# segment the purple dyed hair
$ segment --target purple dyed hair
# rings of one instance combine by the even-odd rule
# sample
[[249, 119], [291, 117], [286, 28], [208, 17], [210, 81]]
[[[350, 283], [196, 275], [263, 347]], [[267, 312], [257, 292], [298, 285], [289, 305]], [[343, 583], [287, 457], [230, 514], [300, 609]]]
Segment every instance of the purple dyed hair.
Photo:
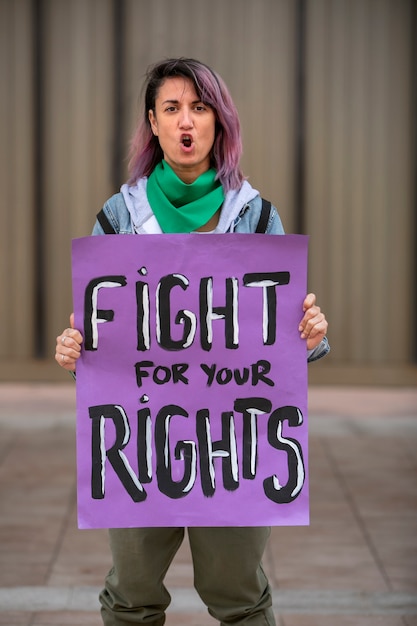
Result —
[[155, 103], [160, 87], [167, 78], [180, 76], [192, 81], [199, 99], [213, 109], [216, 119], [216, 133], [211, 155], [212, 165], [217, 172], [217, 177], [223, 185], [225, 192], [240, 187], [244, 177], [239, 165], [242, 152], [242, 145], [239, 116], [229, 91], [221, 77], [206, 65], [194, 59], [180, 57], [166, 60], [157, 63], [148, 69], [144, 86], [145, 94], [141, 118], [133, 135], [130, 148], [129, 173], [128, 183], [132, 184], [144, 176], [149, 176], [155, 167], [163, 158], [163, 154], [159, 144], [158, 138], [153, 135], [148, 117], [149, 110], [155, 110]]

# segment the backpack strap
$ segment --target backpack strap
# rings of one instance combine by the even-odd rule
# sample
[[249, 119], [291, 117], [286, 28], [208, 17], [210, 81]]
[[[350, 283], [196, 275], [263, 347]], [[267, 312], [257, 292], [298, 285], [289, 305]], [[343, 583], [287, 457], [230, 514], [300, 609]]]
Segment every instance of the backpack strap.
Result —
[[[257, 226], [255, 232], [258, 233], [265, 233], [267, 228], [269, 218], [271, 209], [271, 202], [263, 198], [262, 199], [262, 206], [260, 215]], [[103, 209], [97, 214], [97, 218], [105, 234], [117, 234], [117, 232], [111, 224]]]
[[97, 215], [97, 219], [102, 227], [105, 234], [117, 234], [116, 230], [113, 227], [109, 221], [103, 209], [101, 209], [99, 213]]
[[262, 199], [262, 207], [257, 227], [255, 233], [265, 233], [267, 228], [270, 213], [271, 209], [271, 202], [263, 198]]

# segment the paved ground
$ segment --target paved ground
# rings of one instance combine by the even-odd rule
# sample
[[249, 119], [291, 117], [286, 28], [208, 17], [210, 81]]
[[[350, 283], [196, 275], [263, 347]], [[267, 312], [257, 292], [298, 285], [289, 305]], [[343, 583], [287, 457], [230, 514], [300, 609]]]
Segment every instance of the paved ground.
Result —
[[[275, 610], [278, 626], [417, 626], [417, 389], [312, 387], [310, 391], [310, 471], [311, 523], [309, 527], [274, 528], [265, 559], [265, 566], [274, 589]], [[0, 624], [10, 626], [100, 626], [97, 594], [110, 563], [106, 531], [79, 531], [76, 524], [74, 421], [74, 388], [72, 385], [0, 385]], [[168, 575], [167, 583], [173, 597], [166, 626], [209, 626], [215, 623], [208, 615], [192, 588], [192, 570], [187, 543], [181, 549]]]

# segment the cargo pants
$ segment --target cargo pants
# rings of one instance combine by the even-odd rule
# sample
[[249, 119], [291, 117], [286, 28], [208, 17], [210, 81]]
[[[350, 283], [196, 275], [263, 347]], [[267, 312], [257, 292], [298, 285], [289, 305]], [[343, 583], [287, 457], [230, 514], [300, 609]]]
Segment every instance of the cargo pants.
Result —
[[[270, 532], [268, 527], [194, 527], [188, 529], [188, 533], [194, 569], [194, 586], [209, 612], [223, 626], [275, 626], [270, 587], [261, 563], [262, 558]], [[165, 613], [171, 598], [164, 584], [165, 575], [184, 538], [185, 528], [174, 527], [170, 528], [151, 528], [113, 529], [109, 531], [113, 563], [100, 596], [102, 620], [105, 626], [126, 626], [134, 624], [147, 624], [151, 626], [162, 626], [165, 622]]]

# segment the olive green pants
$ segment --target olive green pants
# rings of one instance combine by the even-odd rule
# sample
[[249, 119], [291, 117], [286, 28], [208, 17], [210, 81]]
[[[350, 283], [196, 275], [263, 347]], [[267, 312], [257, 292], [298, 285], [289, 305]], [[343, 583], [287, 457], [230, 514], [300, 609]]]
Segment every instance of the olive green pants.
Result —
[[[194, 568], [194, 585], [200, 597], [208, 608], [209, 613], [223, 625], [268, 626], [275, 625], [269, 584], [261, 565], [261, 561], [270, 532], [270, 528], [235, 527], [231, 528], [205, 527], [188, 529], [188, 533]], [[105, 626], [125, 626], [133, 624], [146, 624], [154, 626], [162, 626], [165, 622], [165, 613], [171, 598], [164, 584], [165, 575], [184, 538], [184, 528], [169, 528], [110, 529], [110, 543], [113, 559], [113, 566], [106, 579], [105, 587], [100, 596], [102, 618]]]

